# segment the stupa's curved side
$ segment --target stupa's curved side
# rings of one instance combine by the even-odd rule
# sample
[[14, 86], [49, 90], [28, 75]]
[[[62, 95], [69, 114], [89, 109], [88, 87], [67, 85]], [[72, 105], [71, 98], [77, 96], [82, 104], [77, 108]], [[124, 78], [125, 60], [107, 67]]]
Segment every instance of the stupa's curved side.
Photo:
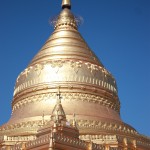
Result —
[[[62, 104], [68, 121], [72, 124], [72, 114], [76, 113], [76, 119], [80, 134], [80, 138], [86, 140], [91, 140], [97, 142], [100, 140], [101, 136], [110, 135], [126, 136], [137, 140], [140, 138], [143, 143], [146, 138], [139, 135], [135, 129], [123, 122], [120, 117], [120, 102], [118, 97], [116, 81], [109, 71], [105, 69], [103, 65], [93, 52], [80, 34], [77, 29], [78, 27], [76, 19], [71, 11], [71, 4], [69, 0], [64, 0], [62, 6], [62, 10], [56, 22], [54, 31], [41, 49], [33, 59], [26, 69], [17, 77], [12, 104], [12, 114], [10, 119], [7, 123], [0, 127], [0, 136], [30, 136], [34, 138], [40, 126], [44, 124], [48, 124], [50, 121], [50, 112], [52, 112], [56, 99], [56, 94], [59, 86], [61, 92], [62, 100]], [[42, 118], [44, 113], [44, 119]]]

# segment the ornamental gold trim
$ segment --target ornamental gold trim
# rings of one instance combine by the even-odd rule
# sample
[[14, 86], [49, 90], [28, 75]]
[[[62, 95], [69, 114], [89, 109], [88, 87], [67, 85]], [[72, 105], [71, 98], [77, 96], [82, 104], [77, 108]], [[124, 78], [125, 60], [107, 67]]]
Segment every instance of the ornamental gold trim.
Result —
[[[83, 62], [83, 61], [63, 60], [52, 60], [54, 61], [45, 62], [31, 66], [25, 69], [18, 77], [16, 82], [16, 86], [14, 92], [14, 96], [18, 93], [29, 87], [31, 87], [37, 84], [43, 84], [47, 82], [60, 82], [62, 81], [69, 82], [67, 81], [79, 83], [90, 84], [102, 87], [109, 90], [114, 93], [117, 94], [116, 84], [114, 79], [110, 73], [104, 68], [100, 66], [90, 63]], [[65, 68], [72, 69], [72, 73], [73, 72], [77, 73], [74, 75], [65, 75], [65, 78], [60, 76], [57, 79], [49, 78], [44, 75], [44, 79], [42, 73], [42, 72], [49, 74], [53, 72], [53, 74], [58, 74], [61, 68]], [[79, 73], [80, 70], [84, 70], [83, 69], [87, 71], [88, 75], [83, 75]], [[110, 81], [107, 79], [111, 79], [112, 80], [110, 84]], [[100, 76], [104, 76], [101, 79], [100, 78], [99, 80]]]
[[[63, 101], [75, 101], [73, 102], [82, 101], [88, 103], [96, 103], [96, 104], [108, 107], [118, 112], [120, 111], [120, 103], [115, 100], [112, 101], [112, 99], [96, 95], [92, 94], [85, 93], [73, 92], [75, 93], [69, 92], [62, 92], [61, 95], [63, 97]], [[49, 101], [55, 99], [56, 99], [55, 92], [49, 92], [42, 94], [38, 94], [17, 100], [17, 102], [14, 101], [12, 108], [12, 113], [18, 109], [22, 108], [20, 107], [25, 107], [27, 105], [31, 103], [42, 101], [47, 101], [47, 100]]]

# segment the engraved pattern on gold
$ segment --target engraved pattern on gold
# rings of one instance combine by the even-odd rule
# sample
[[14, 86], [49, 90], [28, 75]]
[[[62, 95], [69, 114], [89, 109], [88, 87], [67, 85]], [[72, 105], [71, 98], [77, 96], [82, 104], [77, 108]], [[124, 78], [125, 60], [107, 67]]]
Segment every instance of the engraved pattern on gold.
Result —
[[[132, 128], [128, 125], [123, 123], [122, 124], [118, 124], [118, 122], [104, 122], [100, 121], [86, 120], [79, 120], [77, 119], [76, 121], [78, 125], [78, 127], [81, 131], [81, 134], [86, 132], [86, 130], [91, 130], [91, 132], [95, 132], [95, 130], [98, 134], [100, 130], [105, 130], [114, 133], [121, 132], [127, 134], [133, 135], [138, 135], [137, 131]], [[32, 131], [36, 132], [37, 128], [39, 128], [39, 126], [42, 122], [42, 120], [38, 120], [40, 121], [31, 121], [19, 123], [10, 125], [3, 127], [0, 128], [0, 135], [4, 135], [2, 134], [7, 132], [7, 131], [11, 133], [10, 129], [16, 132], [22, 130], [23, 133], [26, 129], [27, 127], [30, 132]], [[45, 120], [45, 124], [49, 124], [49, 121], [51, 120]], [[72, 125], [73, 120], [69, 120], [69, 121]], [[21, 129], [19, 128], [22, 127]], [[111, 125], [111, 129], [110, 127]]]
[[56, 60], [55, 62], [55, 60], [51, 62], [51, 67], [54, 68], [55, 68], [55, 72], [58, 73], [60, 67], [61, 68], [63, 65], [64, 61], [60, 60]]
[[98, 70], [98, 66], [90, 63], [84, 63], [86, 64], [88, 69], [90, 69], [90, 71], [95, 77], [95, 73], [96, 74]]
[[[120, 104], [114, 101], [115, 102], [108, 100], [110, 99], [105, 98], [105, 100], [103, 97], [89, 94], [79, 93], [61, 93], [62, 96], [65, 101], [84, 101], [90, 103], [97, 103], [97, 104], [112, 108], [113, 109], [118, 112], [119, 112], [120, 108]], [[13, 112], [18, 109], [25, 106], [26, 105], [30, 103], [32, 103], [38, 101], [50, 100], [55, 99], [55, 97], [54, 93], [48, 93], [46, 94], [39, 94], [29, 97], [26, 98], [18, 101], [18, 102], [13, 104], [12, 112]]]
[[[69, 81], [64, 79], [66, 78], [59, 77], [61, 78], [51, 78], [50, 79], [49, 74], [55, 73], [53, 72], [58, 73], [59, 69], [62, 68], [65, 70], [69, 67], [69, 63], [70, 65], [70, 69], [73, 69], [77, 75], [78, 76], [73, 76], [72, 78], [68, 77], [69, 80], [71, 81], [87, 83], [96, 85], [101, 86], [117, 94], [117, 90], [114, 83], [115, 82], [107, 83], [107, 79], [105, 82], [105, 78], [101, 78], [100, 80], [100, 76], [103, 76], [107, 75], [109, 79], [110, 74], [105, 70], [105, 69], [93, 64], [87, 63], [80, 61], [72, 61], [68, 60], [64, 61], [60, 60], [54, 60], [56, 61], [52, 61], [45, 63], [45, 62], [41, 64], [37, 64], [34, 66], [30, 66], [29, 68], [25, 69], [25, 71], [21, 73], [19, 77], [17, 78], [17, 82], [16, 87], [14, 91], [14, 95], [15, 95], [26, 88], [27, 88], [36, 84], [43, 83], [43, 82], [60, 81]], [[81, 67], [87, 70], [89, 75], [90, 72], [91, 76], [81, 75], [78, 74], [78, 72]], [[30, 78], [30, 74], [35, 76], [35, 78]], [[101, 71], [102, 72], [106, 73], [103, 75], [101, 75]], [[47, 78], [45, 74], [43, 78], [43, 74], [45, 73], [47, 74]], [[38, 76], [35, 75], [39, 74], [38, 75]], [[21, 82], [22, 84], [19, 83]]]
[[82, 66], [82, 61], [74, 62], [76, 61], [71, 61], [70, 64], [72, 68], [73, 68], [76, 73], [78, 73], [79, 70]]
[[36, 64], [34, 68], [37, 73], [38, 77], [40, 75], [42, 70], [43, 70], [44, 66], [40, 64]]

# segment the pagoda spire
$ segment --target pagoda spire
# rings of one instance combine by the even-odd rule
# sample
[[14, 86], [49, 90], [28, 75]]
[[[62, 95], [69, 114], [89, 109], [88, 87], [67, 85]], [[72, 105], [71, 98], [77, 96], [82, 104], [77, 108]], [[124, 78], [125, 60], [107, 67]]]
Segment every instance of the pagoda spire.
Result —
[[51, 119], [53, 121], [56, 123], [61, 123], [61, 121], [66, 121], [66, 116], [61, 103], [61, 100], [60, 87], [58, 87], [57, 98], [57, 100], [54, 108], [52, 112]]
[[71, 9], [71, 1], [69, 0], [62, 0], [62, 9], [66, 8]]

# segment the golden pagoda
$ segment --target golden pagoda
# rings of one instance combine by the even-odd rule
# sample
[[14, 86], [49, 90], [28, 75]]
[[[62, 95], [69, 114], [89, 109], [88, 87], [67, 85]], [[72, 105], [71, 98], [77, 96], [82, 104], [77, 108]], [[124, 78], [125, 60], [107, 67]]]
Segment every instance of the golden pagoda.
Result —
[[57, 18], [53, 21], [54, 25], [54, 31], [50, 36], [41, 49], [33, 59], [25, 70], [21, 72], [16, 81], [16, 82], [12, 104], [12, 114], [10, 120], [5, 124], [0, 127], [0, 150], [71, 150], [141, 150], [150, 150], [150, 138], [141, 135], [132, 127], [121, 120], [120, 115], [120, 103], [115, 79], [109, 71], [105, 69], [105, 68], [101, 62], [90, 48], [78, 31], [79, 20], [75, 17], [71, 11], [71, 4], [70, 0], [62, 0], [62, 10]]

